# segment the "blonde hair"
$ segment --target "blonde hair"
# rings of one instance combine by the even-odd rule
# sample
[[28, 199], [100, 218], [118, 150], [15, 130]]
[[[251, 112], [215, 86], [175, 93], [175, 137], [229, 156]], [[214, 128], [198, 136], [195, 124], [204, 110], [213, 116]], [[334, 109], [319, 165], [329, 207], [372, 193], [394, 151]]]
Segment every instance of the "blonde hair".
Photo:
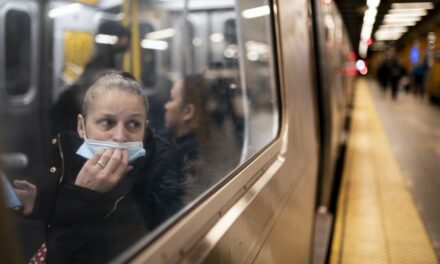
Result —
[[115, 90], [119, 91], [123, 91], [136, 96], [142, 101], [145, 107], [145, 116], [147, 116], [149, 108], [148, 100], [144, 95], [142, 87], [130, 73], [120, 71], [110, 70], [98, 74], [85, 94], [82, 106], [82, 115], [86, 118], [90, 106], [96, 98], [98, 92]]

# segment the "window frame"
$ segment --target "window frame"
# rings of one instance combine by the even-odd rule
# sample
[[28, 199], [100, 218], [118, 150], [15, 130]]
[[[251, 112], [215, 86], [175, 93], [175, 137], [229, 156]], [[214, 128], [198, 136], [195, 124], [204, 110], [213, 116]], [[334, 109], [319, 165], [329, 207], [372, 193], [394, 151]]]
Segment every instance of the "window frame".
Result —
[[[277, 115], [278, 121], [278, 129], [275, 137], [255, 153], [248, 157], [218, 182], [208, 189], [179, 212], [168, 219], [153, 231], [115, 259], [113, 263], [123, 263], [130, 261], [137, 263], [178, 262], [184, 254], [188, 252], [203, 239], [206, 234], [219, 226], [224, 215], [232, 209], [244, 210], [246, 206], [237, 202], [242, 201], [249, 189], [267, 173], [271, 173], [280, 168], [285, 161], [284, 154], [287, 150], [288, 133], [287, 116], [283, 78], [280, 68], [280, 59], [281, 49], [278, 20], [276, 12], [276, 4], [269, 0], [268, 5], [270, 6], [269, 25], [272, 31], [271, 38], [273, 57], [273, 72], [278, 111]], [[219, 233], [226, 232], [229, 226], [225, 225], [220, 227]], [[212, 248], [217, 241], [213, 240], [205, 249]], [[235, 7], [237, 9], [240, 0], [236, 0]], [[242, 31], [240, 27], [238, 34]], [[245, 74], [242, 78], [246, 78]]]
[[[37, 83], [36, 66], [39, 48], [39, 44], [37, 32], [37, 26], [38, 22], [37, 15], [37, 5], [33, 2], [17, 2], [8, 2], [0, 7], [0, 31], [3, 32], [3, 36], [0, 40], [0, 80], [1, 92], [3, 99], [8, 106], [23, 106], [28, 105], [33, 102], [37, 92]], [[9, 11], [17, 11], [22, 12], [28, 15], [30, 24], [29, 26], [30, 30], [29, 61], [29, 85], [26, 92], [21, 94], [15, 95], [10, 94], [7, 90], [5, 81], [6, 73], [6, 49], [5, 36], [7, 24], [6, 17]]]

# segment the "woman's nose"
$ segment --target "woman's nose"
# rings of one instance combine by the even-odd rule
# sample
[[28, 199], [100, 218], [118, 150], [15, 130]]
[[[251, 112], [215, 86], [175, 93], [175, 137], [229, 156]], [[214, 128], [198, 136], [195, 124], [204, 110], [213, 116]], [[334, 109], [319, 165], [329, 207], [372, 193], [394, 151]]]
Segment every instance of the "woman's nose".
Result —
[[122, 124], [116, 126], [113, 135], [113, 141], [120, 142], [124, 142], [128, 141], [128, 132], [124, 125]]

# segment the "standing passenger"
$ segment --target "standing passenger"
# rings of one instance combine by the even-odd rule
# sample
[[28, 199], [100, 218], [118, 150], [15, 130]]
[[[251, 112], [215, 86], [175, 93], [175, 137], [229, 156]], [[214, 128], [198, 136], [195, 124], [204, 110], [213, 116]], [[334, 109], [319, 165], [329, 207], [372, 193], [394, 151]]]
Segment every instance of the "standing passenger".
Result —
[[412, 72], [412, 76], [414, 92], [415, 96], [419, 96], [423, 99], [425, 91], [425, 81], [428, 70], [428, 66], [427, 59], [426, 57], [422, 62], [417, 64], [414, 68]]
[[102, 43], [96, 42], [93, 56], [86, 65], [80, 77], [75, 83], [71, 85], [62, 93], [54, 104], [51, 109], [52, 129], [52, 134], [55, 135], [60, 132], [65, 131], [76, 131], [76, 116], [80, 113], [84, 95], [91, 82], [95, 76], [104, 71], [117, 69], [116, 58], [128, 49], [130, 41], [130, 31], [119, 24], [115, 22], [108, 21], [101, 24], [98, 28], [95, 38], [99, 36], [115, 37], [117, 42], [111, 43]]

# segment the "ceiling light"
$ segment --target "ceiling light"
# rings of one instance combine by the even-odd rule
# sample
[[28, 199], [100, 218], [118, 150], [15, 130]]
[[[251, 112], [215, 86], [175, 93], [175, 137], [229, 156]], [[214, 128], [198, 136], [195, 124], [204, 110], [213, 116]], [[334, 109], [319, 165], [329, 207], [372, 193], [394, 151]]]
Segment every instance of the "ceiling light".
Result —
[[434, 7], [433, 3], [431, 2], [416, 2], [412, 3], [393, 3], [391, 7], [391, 8], [396, 9], [412, 9], [416, 8], [429, 9], [433, 9]]
[[380, 0], [367, 0], [367, 6], [370, 8], [377, 8], [379, 6], [380, 2]]
[[147, 49], [161, 50], [165, 50], [168, 48], [168, 44], [166, 41], [154, 40], [147, 39], [143, 39], [141, 43], [141, 47]]
[[242, 10], [242, 15], [245, 19], [249, 19], [258, 17], [265, 16], [270, 14], [270, 9], [268, 5], [264, 5], [264, 6], [257, 7], [255, 8], [247, 9], [243, 11]]
[[419, 17], [391, 17], [389, 18], [385, 17], [384, 19], [384, 23], [394, 23], [403, 22], [401, 23], [410, 22], [415, 22], [421, 20], [421, 18]]
[[383, 22], [382, 26], [387, 26], [391, 27], [398, 26], [412, 26], [416, 25], [416, 21], [405, 21], [407, 22], [403, 21], [404, 22], [400, 21], [391, 21], [385, 22], [384, 20], [384, 24]]
[[423, 16], [427, 14], [427, 13], [426, 9], [390, 9], [388, 12], [388, 14], [417, 14], [421, 16]]
[[380, 41], [383, 40], [396, 40], [400, 38], [403, 34], [403, 32], [399, 32], [383, 31], [377, 31], [375, 34], [375, 39]]
[[[401, 13], [399, 14], [387, 14], [386, 13], [385, 18], [393, 18], [410, 17], [419, 17], [424, 16], [416, 13], [409, 13], [403, 14], [405, 13]], [[425, 15], [427, 14], [426, 12]]]
[[383, 28], [381, 27], [375, 32], [392, 32], [396, 33], [396, 32], [400, 33], [404, 32], [403, 33], [407, 31], [407, 27], [402, 26], [400, 27], [387, 27]]
[[74, 4], [70, 4], [58, 7], [52, 9], [48, 12], [48, 16], [51, 18], [53, 18], [70, 14], [78, 12], [82, 5], [78, 3], [72, 3]]
[[364, 42], [362, 40], [359, 44], [359, 55], [363, 58], [365, 58], [367, 54], [368, 49], [368, 45]]
[[370, 8], [368, 9], [367, 9], [364, 15], [364, 23], [370, 24], [370, 25], [374, 24], [376, 15], [377, 15], [377, 9], [375, 8]]
[[372, 26], [368, 26], [364, 25], [362, 28], [361, 35], [361, 39], [365, 40], [370, 38], [371, 36], [372, 31], [373, 27]]
[[382, 28], [387, 28], [402, 27], [406, 27], [413, 26], [417, 23], [415, 22], [410, 22], [406, 23], [401, 23], [387, 24], [383, 24], [379, 27]]
[[148, 33], [144, 36], [148, 39], [161, 39], [173, 37], [175, 34], [175, 30], [172, 28], [169, 28], [165, 29]]
[[211, 34], [210, 38], [211, 42], [215, 43], [219, 43], [223, 41], [224, 41], [224, 35], [221, 33], [215, 33]]
[[95, 42], [101, 44], [106, 44], [113, 45], [117, 42], [118, 38], [118, 37], [114, 35], [99, 34], [95, 36]]

